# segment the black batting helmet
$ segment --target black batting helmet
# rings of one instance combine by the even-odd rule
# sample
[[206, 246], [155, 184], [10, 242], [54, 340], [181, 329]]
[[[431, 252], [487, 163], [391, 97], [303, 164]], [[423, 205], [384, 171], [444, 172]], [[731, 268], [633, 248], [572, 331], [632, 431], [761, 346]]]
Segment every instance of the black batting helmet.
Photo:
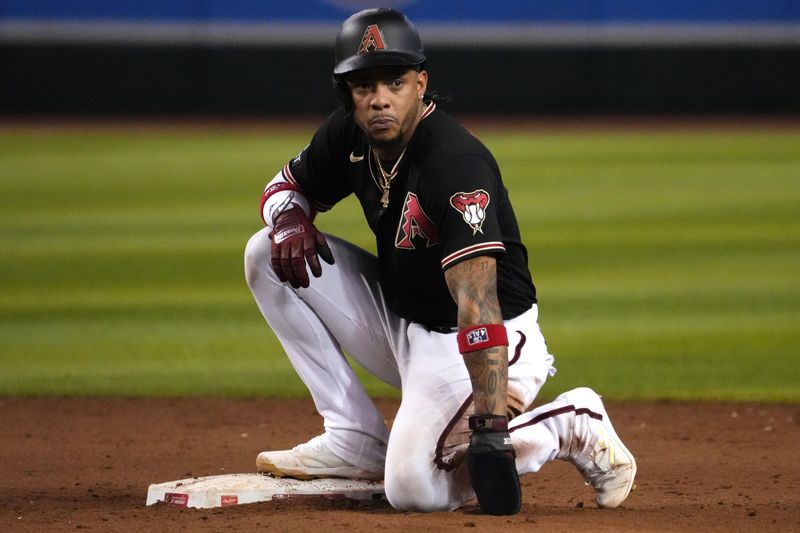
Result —
[[396, 66], [419, 67], [426, 61], [421, 40], [415, 27], [407, 17], [398, 11], [390, 8], [376, 8], [363, 10], [349, 17], [342, 25], [336, 39], [334, 76], [341, 76], [360, 69], [378, 66]]
[[420, 37], [415, 27], [407, 17], [395, 9], [387, 8], [375, 8], [363, 10], [354, 14], [344, 21], [336, 38], [333, 76], [336, 87], [346, 107], [351, 105], [349, 91], [344, 81], [346, 75], [359, 69], [381, 66], [401, 66], [423, 70], [426, 59]]

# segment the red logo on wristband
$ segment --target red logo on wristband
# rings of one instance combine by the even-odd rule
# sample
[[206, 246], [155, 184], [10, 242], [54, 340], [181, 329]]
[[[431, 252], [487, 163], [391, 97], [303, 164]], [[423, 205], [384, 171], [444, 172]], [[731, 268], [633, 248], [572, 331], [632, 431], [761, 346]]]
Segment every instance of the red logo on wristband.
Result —
[[474, 329], [468, 332], [466, 336], [468, 345], [472, 346], [479, 343], [488, 342], [489, 338], [486, 328], [481, 328], [477, 329]]

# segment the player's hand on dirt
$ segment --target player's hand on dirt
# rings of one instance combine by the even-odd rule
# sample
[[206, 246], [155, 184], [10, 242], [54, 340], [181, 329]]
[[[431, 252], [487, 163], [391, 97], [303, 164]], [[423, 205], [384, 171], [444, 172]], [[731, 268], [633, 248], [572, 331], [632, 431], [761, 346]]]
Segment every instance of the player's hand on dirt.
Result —
[[469, 426], [472, 431], [467, 456], [467, 464], [472, 485], [480, 506], [485, 513], [495, 515], [508, 515], [517, 513], [521, 506], [521, 490], [515, 460], [515, 454], [508, 429], [508, 417], [487, 414], [471, 416], [469, 420]]
[[309, 287], [309, 278], [306, 263], [315, 277], [320, 277], [322, 272], [320, 257], [329, 264], [334, 264], [334, 258], [323, 234], [319, 232], [301, 207], [295, 206], [284, 211], [276, 218], [270, 237], [272, 241], [271, 263], [280, 281], [289, 283], [293, 288]]

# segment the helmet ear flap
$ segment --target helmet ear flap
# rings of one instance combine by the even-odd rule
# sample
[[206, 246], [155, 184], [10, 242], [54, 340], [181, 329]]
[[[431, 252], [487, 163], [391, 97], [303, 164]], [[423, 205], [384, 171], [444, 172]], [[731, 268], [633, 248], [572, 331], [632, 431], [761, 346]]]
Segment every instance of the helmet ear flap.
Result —
[[349, 86], [342, 76], [338, 76], [334, 75], [332, 78], [333, 86], [342, 105], [347, 112], [351, 112], [353, 110], [354, 106]]

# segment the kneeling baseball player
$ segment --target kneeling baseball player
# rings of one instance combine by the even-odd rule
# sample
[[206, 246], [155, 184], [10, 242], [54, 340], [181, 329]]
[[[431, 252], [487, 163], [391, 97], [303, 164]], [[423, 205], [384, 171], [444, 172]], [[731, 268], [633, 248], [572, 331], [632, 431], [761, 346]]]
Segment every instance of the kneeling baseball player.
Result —
[[[396, 510], [452, 511], [476, 496], [482, 511], [496, 515], [515, 514], [521, 507], [519, 475], [538, 471], [545, 462], [556, 459], [571, 461], [594, 490], [599, 507], [617, 508], [630, 493], [636, 472], [635, 458], [615, 433], [599, 395], [586, 387], [566, 392], [551, 403], [526, 412], [554, 367], [538, 322], [537, 300], [517, 222], [497, 164], [485, 146], [437, 106], [427, 91], [426, 57], [417, 31], [404, 15], [393, 9], [370, 9], [355, 14], [344, 22], [335, 42], [334, 83], [343, 105], [326, 119], [306, 148], [265, 187], [261, 208], [266, 227], [248, 241], [245, 258], [247, 282], [263, 315], [276, 334], [324, 420], [324, 433], [290, 450], [261, 452], [256, 459], [259, 471], [303, 479], [323, 477], [383, 479], [387, 499]], [[348, 195], [355, 194], [376, 237], [377, 257], [340, 238], [320, 233], [313, 223], [316, 213], [327, 211]], [[377, 378], [402, 389], [402, 400], [390, 432], [342, 353], [346, 352]]]

